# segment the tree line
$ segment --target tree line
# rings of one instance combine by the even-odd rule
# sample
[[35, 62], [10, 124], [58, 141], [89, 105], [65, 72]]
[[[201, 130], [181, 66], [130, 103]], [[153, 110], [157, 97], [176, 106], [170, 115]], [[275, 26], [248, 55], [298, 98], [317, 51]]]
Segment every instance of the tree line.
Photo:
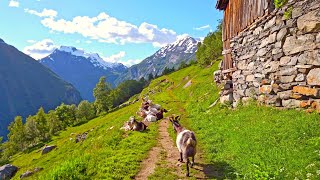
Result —
[[[31, 115], [27, 117], [24, 124], [22, 116], [16, 116], [13, 122], [8, 127], [9, 132], [7, 136], [8, 140], [2, 144], [0, 144], [0, 149], [1, 156], [0, 163], [3, 164], [8, 160], [10, 156], [18, 152], [25, 151], [31, 148], [44, 143], [50, 140], [52, 136], [57, 135], [59, 131], [64, 130], [68, 127], [80, 125], [98, 116], [106, 113], [115, 107], [127, 101], [132, 96], [141, 92], [148, 83], [143, 77], [139, 81], [133, 80], [128, 80], [121, 83], [114, 89], [112, 89], [110, 84], [107, 83], [105, 77], [101, 77], [93, 91], [93, 93], [95, 100], [91, 103], [86, 100], [81, 101], [77, 106], [75, 104], [69, 105], [63, 103], [54, 109], [46, 113], [44, 109], [41, 106], [35, 115]], [[0, 138], [1, 143], [2, 138]]]
[[204, 67], [212, 64], [212, 62], [220, 57], [221, 57], [222, 52], [223, 48], [222, 35], [222, 24], [221, 21], [217, 27], [216, 31], [208, 33], [208, 35], [204, 38], [203, 42], [199, 43], [198, 45], [198, 49], [196, 53], [196, 57], [199, 65], [200, 65]]

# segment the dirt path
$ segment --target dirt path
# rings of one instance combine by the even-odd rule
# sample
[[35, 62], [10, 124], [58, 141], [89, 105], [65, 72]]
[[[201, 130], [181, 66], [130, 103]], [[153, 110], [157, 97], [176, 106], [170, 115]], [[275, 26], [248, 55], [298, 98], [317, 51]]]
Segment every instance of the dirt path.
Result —
[[[164, 156], [165, 164], [166, 168], [170, 169], [172, 173], [179, 177], [179, 179], [187, 179], [185, 176], [186, 171], [185, 170], [185, 163], [181, 163], [178, 161], [179, 157], [179, 153], [177, 148], [175, 144], [169, 134], [168, 129], [170, 123], [166, 118], [159, 123], [159, 131], [158, 144], [153, 148], [149, 151], [148, 159], [147, 157], [142, 163], [142, 167], [140, 171], [134, 179], [141, 180], [148, 179], [148, 177], [154, 173], [156, 167], [159, 166], [159, 162], [161, 161], [161, 156], [160, 154], [163, 150], [165, 153], [165, 158]], [[206, 179], [215, 177], [219, 177], [217, 171], [211, 166], [203, 163], [202, 154], [201, 152], [198, 152], [195, 158], [196, 162], [194, 166], [190, 171], [190, 176], [197, 179]]]

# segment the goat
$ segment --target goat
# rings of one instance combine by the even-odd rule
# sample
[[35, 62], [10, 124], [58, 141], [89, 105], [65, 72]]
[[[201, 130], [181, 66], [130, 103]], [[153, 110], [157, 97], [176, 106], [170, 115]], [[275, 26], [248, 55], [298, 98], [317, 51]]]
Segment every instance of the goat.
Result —
[[157, 121], [157, 117], [153, 114], [149, 114], [145, 117], [144, 121], [152, 122], [156, 122]]
[[189, 157], [193, 158], [192, 159], [191, 163], [191, 167], [193, 167], [194, 163], [194, 159], [196, 152], [196, 146], [197, 142], [193, 131], [187, 130], [180, 125], [179, 122], [180, 116], [178, 116], [172, 115], [174, 116], [170, 116], [169, 119], [172, 123], [173, 127], [177, 134], [176, 144], [180, 154], [180, 159], [177, 161], [183, 162], [184, 158], [186, 161], [186, 171], [187, 169], [186, 175], [188, 178], [189, 174]]
[[136, 121], [135, 117], [133, 116], [132, 115], [129, 119], [129, 122], [128, 122], [131, 127], [131, 130], [137, 131], [141, 131], [140, 132], [145, 130], [147, 127], [143, 122], [140, 122]]
[[163, 113], [169, 112], [165, 109], [161, 109], [158, 113], [156, 113], [157, 120], [159, 120], [163, 119], [164, 115], [163, 117]]

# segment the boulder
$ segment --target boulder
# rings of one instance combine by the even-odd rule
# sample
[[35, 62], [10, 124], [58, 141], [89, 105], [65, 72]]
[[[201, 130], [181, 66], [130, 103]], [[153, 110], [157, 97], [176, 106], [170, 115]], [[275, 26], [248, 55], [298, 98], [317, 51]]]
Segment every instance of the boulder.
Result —
[[319, 87], [320, 83], [320, 68], [316, 68], [311, 70], [310, 71], [307, 76], [307, 83], [310, 85], [318, 85]]
[[21, 175], [20, 174], [20, 179], [22, 179], [30, 176], [34, 174], [34, 172], [27, 170], [29, 171], [27, 171]]
[[276, 38], [278, 42], [279, 40], [279, 42], [283, 41], [286, 36], [289, 32], [287, 28], [282, 28], [284, 29], [281, 29], [278, 33]]
[[289, 99], [287, 100], [282, 100], [282, 103], [283, 107], [290, 108], [295, 108], [300, 107], [300, 101], [295, 99]]
[[18, 170], [18, 167], [14, 166], [10, 164], [7, 164], [0, 167], [0, 179], [3, 180], [8, 180], [12, 178], [10, 177], [13, 177]]
[[293, 88], [293, 92], [308, 96], [320, 97], [320, 93], [319, 89], [306, 87], [302, 86], [294, 86]]
[[286, 91], [278, 92], [277, 94], [280, 99], [284, 99], [285, 100], [289, 99], [292, 94], [292, 90], [288, 90]]
[[297, 53], [309, 50], [314, 50], [317, 46], [315, 42], [315, 37], [311, 34], [305, 34], [307, 35], [297, 36], [299, 37], [293, 36], [291, 36], [287, 37], [283, 46], [283, 50], [286, 56], [287, 55], [295, 54]]
[[270, 94], [272, 90], [272, 85], [263, 85], [259, 88], [260, 92], [260, 93], [265, 94]]
[[277, 73], [280, 75], [296, 75], [297, 73], [297, 69], [294, 67], [285, 67], [287, 66], [280, 68], [279, 72]]
[[57, 147], [58, 146], [52, 145], [53, 146], [48, 146], [46, 145], [42, 150], [42, 155], [48, 153]]
[[295, 77], [295, 81], [300, 82], [305, 80], [305, 74], [300, 74], [302, 73], [298, 74], [296, 78]]
[[289, 76], [280, 76], [279, 79], [282, 83], [288, 83], [293, 82], [296, 76], [297, 75], [293, 75]]
[[298, 28], [301, 31], [306, 33], [315, 32], [319, 32], [320, 30], [320, 19], [319, 10], [314, 10], [298, 18], [297, 22]]

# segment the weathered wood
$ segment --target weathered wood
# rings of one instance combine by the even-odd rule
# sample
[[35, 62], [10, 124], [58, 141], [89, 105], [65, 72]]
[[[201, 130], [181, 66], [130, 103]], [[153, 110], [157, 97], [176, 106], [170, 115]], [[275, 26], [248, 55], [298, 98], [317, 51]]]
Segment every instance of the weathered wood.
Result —
[[[222, 37], [224, 50], [228, 50], [230, 47], [230, 40], [244, 30], [251, 26], [254, 22], [260, 18], [273, 10], [274, 6], [272, 0], [235, 0], [231, 1], [227, 0], [217, 0], [217, 8], [224, 11], [224, 19], [222, 23], [223, 25], [223, 32]], [[223, 62], [223, 70], [233, 68], [233, 64], [231, 54], [225, 54]]]

